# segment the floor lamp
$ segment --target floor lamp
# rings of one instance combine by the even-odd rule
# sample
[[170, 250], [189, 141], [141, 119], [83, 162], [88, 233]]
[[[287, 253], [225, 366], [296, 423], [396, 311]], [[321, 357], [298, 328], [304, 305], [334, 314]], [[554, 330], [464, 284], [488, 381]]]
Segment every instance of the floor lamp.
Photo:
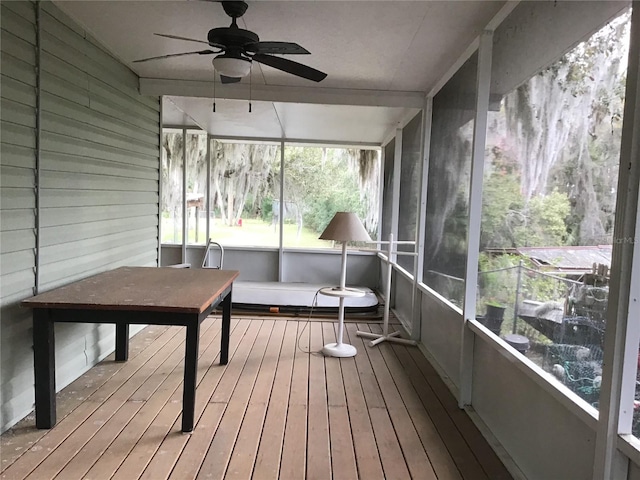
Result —
[[345, 287], [346, 277], [347, 251], [346, 253], [347, 242], [351, 241], [370, 242], [370, 237], [356, 214], [352, 212], [337, 212], [319, 238], [325, 240], [332, 240], [342, 242], [342, 251], [340, 285], [339, 287], [322, 288], [320, 294], [339, 298], [338, 327], [337, 342], [325, 345], [322, 350], [323, 355], [338, 357], [351, 357], [356, 355], [357, 351], [355, 347], [343, 342], [344, 318], [344, 300], [348, 297], [361, 297], [365, 295], [363, 291]]

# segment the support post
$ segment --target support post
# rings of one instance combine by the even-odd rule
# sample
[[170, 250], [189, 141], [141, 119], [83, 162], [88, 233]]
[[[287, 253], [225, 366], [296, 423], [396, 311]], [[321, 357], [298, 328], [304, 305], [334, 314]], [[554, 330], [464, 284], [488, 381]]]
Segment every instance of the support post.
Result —
[[638, 245], [640, 229], [640, 164], [637, 160], [640, 155], [640, 2], [636, 0], [633, 4], [629, 52], [620, 156], [620, 168], [618, 180], [610, 286], [607, 313], [602, 382], [599, 400], [599, 418], [596, 435], [593, 479], [612, 478], [627, 478], [629, 463], [617, 448], [619, 434], [630, 431], [634, 395], [636, 386], [638, 340], [640, 336], [636, 315], [640, 310], [638, 293], [640, 261], [637, 256], [640, 252]]
[[181, 209], [182, 221], [182, 250], [181, 248], [182, 256], [182, 263], [187, 263], [186, 254], [187, 256], [187, 251], [186, 247], [188, 239], [188, 215], [186, 195], [187, 185], [187, 167], [186, 169], [187, 161], [186, 138], [186, 128], [182, 128], [182, 156], [183, 160], [182, 171], [182, 193], [181, 197], [182, 201]]
[[461, 334], [460, 379], [458, 405], [461, 409], [471, 404], [473, 372], [473, 362], [475, 335], [468, 326], [468, 321], [476, 318], [476, 303], [482, 203], [483, 173], [490, 88], [493, 35], [492, 31], [486, 31], [480, 36], [478, 55], [476, 114], [474, 126], [470, 190], [469, 195], [469, 204], [467, 242], [467, 256], [465, 268], [465, 291], [463, 307], [463, 321]]
[[512, 333], [516, 335], [517, 329], [518, 305], [519, 300], [520, 296], [521, 283], [522, 279], [522, 273], [523, 263], [520, 259], [519, 263], [517, 275], [517, 283], [516, 290], [514, 307], [513, 320]]

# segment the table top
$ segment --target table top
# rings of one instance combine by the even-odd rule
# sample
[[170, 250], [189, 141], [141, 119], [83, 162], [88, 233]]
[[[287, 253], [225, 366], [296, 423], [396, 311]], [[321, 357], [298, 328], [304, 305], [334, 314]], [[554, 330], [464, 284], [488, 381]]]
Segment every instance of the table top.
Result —
[[22, 301], [20, 305], [31, 308], [53, 308], [172, 312], [181, 313], [202, 313], [230, 286], [240, 272], [233, 270], [142, 267], [120, 267], [40, 294]]

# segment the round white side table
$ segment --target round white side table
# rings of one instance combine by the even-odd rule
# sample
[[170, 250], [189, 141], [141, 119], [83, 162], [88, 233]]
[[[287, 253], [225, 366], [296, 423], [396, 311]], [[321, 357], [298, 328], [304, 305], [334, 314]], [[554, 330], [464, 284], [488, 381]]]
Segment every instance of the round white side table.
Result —
[[345, 298], [353, 298], [365, 296], [365, 292], [361, 290], [351, 288], [329, 287], [320, 289], [319, 293], [326, 296], [330, 296], [339, 298], [338, 324], [338, 334], [336, 343], [327, 344], [323, 347], [322, 352], [325, 356], [340, 357], [351, 357], [357, 355], [357, 349], [353, 346], [349, 344], [343, 343], [344, 317], [344, 302]]

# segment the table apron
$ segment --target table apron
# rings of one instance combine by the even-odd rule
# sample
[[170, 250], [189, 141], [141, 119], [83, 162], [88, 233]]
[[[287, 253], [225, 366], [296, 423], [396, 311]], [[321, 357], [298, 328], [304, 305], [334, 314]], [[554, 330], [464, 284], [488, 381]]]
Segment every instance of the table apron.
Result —
[[203, 314], [191, 313], [176, 313], [143, 311], [107, 310], [81, 309], [72, 309], [44, 308], [48, 313], [49, 320], [58, 323], [64, 322], [71, 323], [124, 324], [142, 324], [186, 326], [191, 324], [195, 321], [201, 321], [205, 319], [210, 312], [205, 311]]

